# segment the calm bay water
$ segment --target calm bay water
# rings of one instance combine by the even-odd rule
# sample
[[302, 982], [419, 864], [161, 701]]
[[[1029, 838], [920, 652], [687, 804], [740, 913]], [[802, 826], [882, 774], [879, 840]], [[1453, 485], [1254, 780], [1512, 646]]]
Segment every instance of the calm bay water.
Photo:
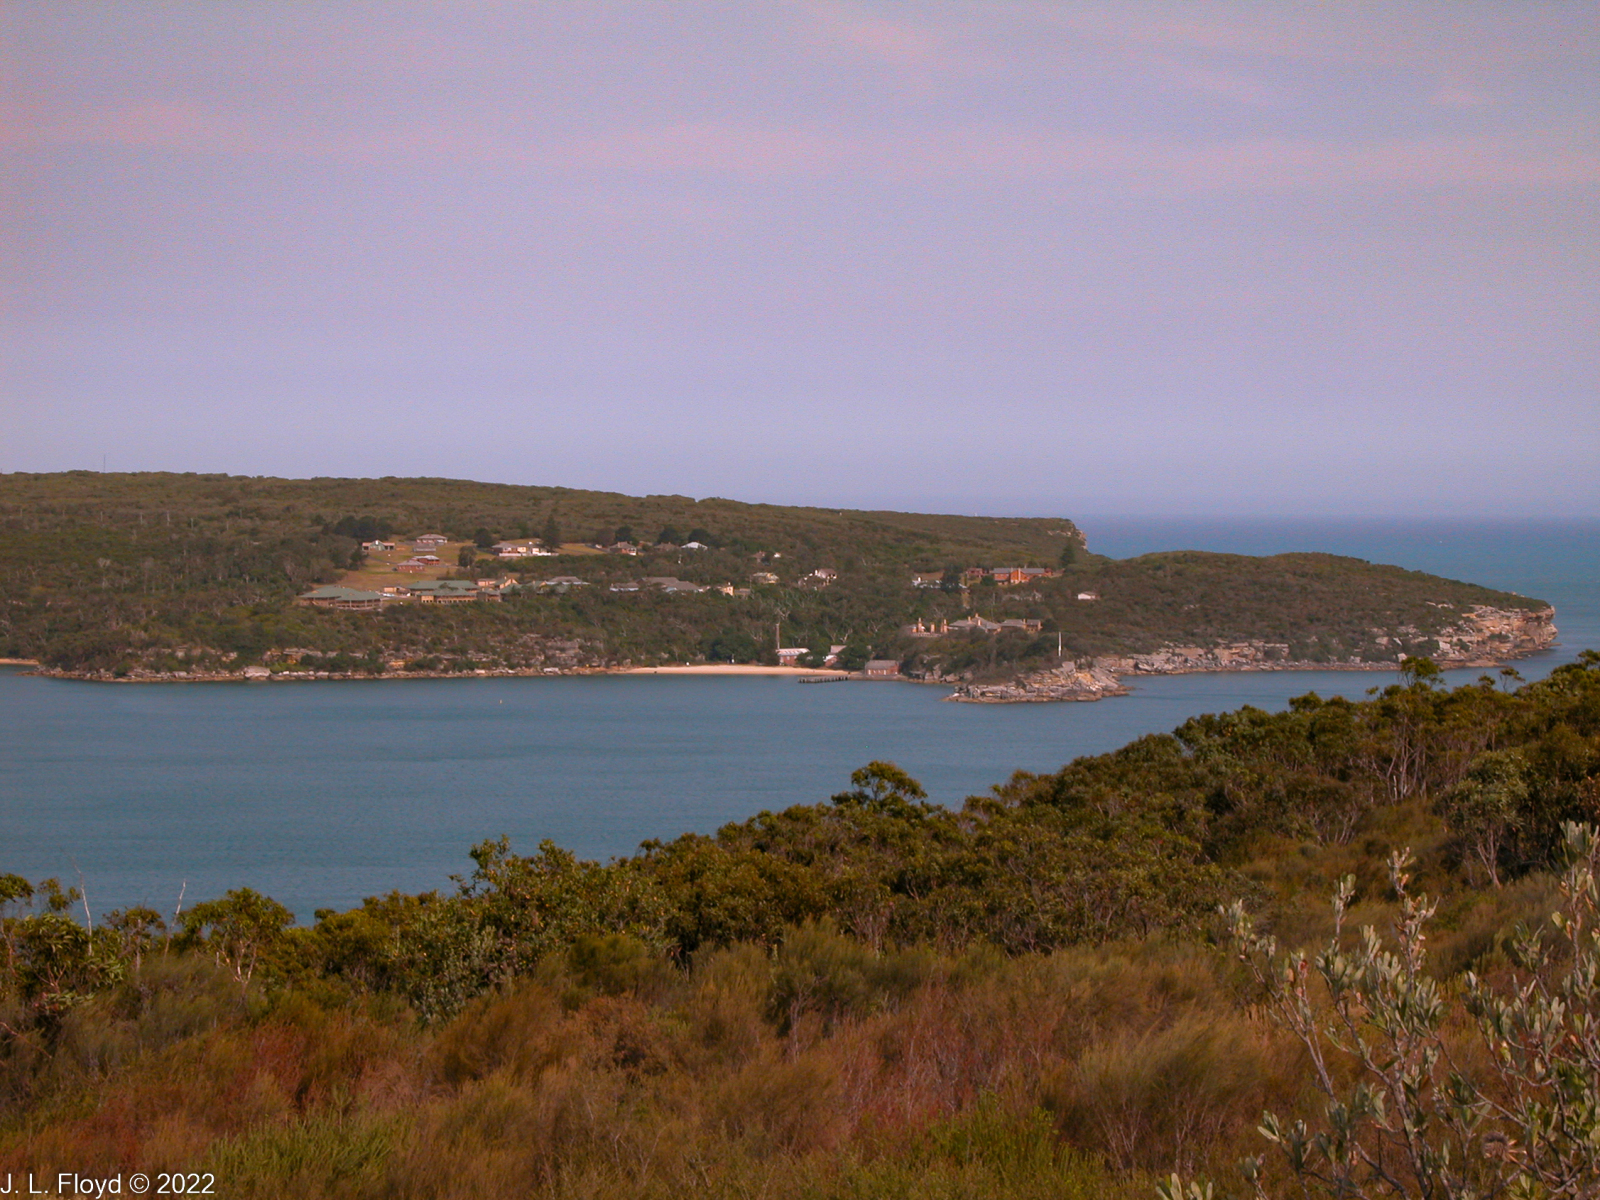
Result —
[[[96, 911], [142, 902], [170, 912], [183, 886], [189, 903], [245, 884], [274, 895], [307, 920], [315, 907], [353, 905], [366, 894], [447, 886], [474, 842], [504, 833], [525, 853], [546, 837], [589, 858], [630, 853], [642, 839], [703, 831], [764, 809], [817, 801], [847, 785], [849, 771], [874, 758], [893, 759], [923, 781], [934, 799], [953, 805], [1020, 770], [1050, 771], [1077, 755], [1109, 750], [1147, 732], [1169, 730], [1191, 715], [1249, 704], [1276, 709], [1305, 691], [1356, 696], [1392, 676], [1340, 672], [1180, 676], [1140, 681], [1133, 695], [1092, 704], [977, 706], [942, 703], [943, 689], [892, 682], [802, 686], [790, 679], [630, 677], [434, 680], [288, 684], [105, 685], [41, 679], [0, 668], [0, 870], [84, 881]], [[1557, 605], [1560, 646], [1518, 666], [1532, 679], [1600, 644], [1600, 523], [1174, 522], [1107, 518], [1083, 521], [1094, 550], [1120, 557], [1160, 549], [1192, 548], [1254, 554], [1316, 549], [1398, 564], [1545, 598]]]

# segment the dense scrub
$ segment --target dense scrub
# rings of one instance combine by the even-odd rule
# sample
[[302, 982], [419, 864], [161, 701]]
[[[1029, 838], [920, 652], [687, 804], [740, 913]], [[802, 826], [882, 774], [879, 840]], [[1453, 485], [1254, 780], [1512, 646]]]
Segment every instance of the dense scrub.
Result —
[[[985, 675], [1074, 657], [1256, 640], [1274, 643], [1291, 659], [1393, 661], [1400, 653], [1431, 653], [1433, 637], [1472, 605], [1538, 609], [1542, 602], [1414, 572], [1321, 554], [1261, 558], [1195, 553], [1160, 554], [1119, 562], [1088, 553], [1081, 532], [1067, 519], [987, 518], [829, 510], [424, 479], [292, 480], [222, 476], [70, 473], [0, 476], [0, 657], [36, 658], [57, 669], [108, 673], [236, 670], [310, 653], [318, 669], [340, 673], [540, 668], [719, 659], [754, 661], [774, 652], [775, 635], [787, 646], [849, 646], [853, 660], [890, 656], [914, 671]], [[566, 546], [625, 537], [648, 547], [641, 556], [565, 555], [514, 564], [525, 581], [575, 574], [589, 587], [466, 606], [395, 606], [380, 615], [296, 609], [292, 599], [312, 585], [338, 580], [361, 563], [361, 539], [430, 531], [473, 546], [502, 538], [538, 536]], [[752, 585], [749, 595], [610, 592], [611, 583], [653, 575], [744, 588], [756, 572], [770, 572], [779, 582]], [[956, 620], [973, 611], [990, 621], [1037, 621], [1038, 629], [925, 640], [901, 632], [913, 621]], [[956, 587], [962, 568], [1008, 566], [1060, 568], [1064, 574], [1019, 587]], [[946, 588], [914, 588], [915, 572], [944, 573]], [[802, 584], [817, 567], [838, 573], [826, 587]], [[507, 564], [484, 558], [482, 572], [501, 573]], [[706, 549], [680, 550], [692, 538]]]
[[[1235, 898], [1255, 956], [1334, 937], [1330, 972], [1428, 1000], [1431, 1037], [1470, 1090], [1510, 1112], [1520, 1087], [1474, 1024], [1530, 977], [1566, 993], [1569, 1017], [1600, 1006], [1559, 979], [1586, 954], [1584, 935], [1540, 962], [1514, 932], [1583, 903], [1582, 886], [1557, 886], [1565, 823], [1600, 819], [1600, 656], [1592, 654], [1533, 686], [1436, 689], [1425, 672], [1363, 704], [1304, 697], [1281, 715], [1249, 710], [1211, 716], [1044, 776], [1020, 775], [953, 813], [926, 804], [915, 782], [889, 764], [870, 764], [832, 802], [773, 813], [607, 864], [580, 862], [551, 844], [527, 858], [487, 841], [455, 894], [380, 897], [298, 929], [273, 901], [242, 889], [188, 910], [173, 930], [142, 909], [80, 923], [71, 891], [6, 876], [0, 1040], [0, 1171], [211, 1170], [234, 1196], [749, 1195], [1144, 1196], [1170, 1171], [1236, 1180], [1233, 1163], [1263, 1150], [1262, 1109], [1318, 1129], [1325, 1097], [1364, 1087], [1362, 1069], [1297, 1034], [1273, 979], [1231, 954], [1218, 906]], [[1420, 932], [1418, 890], [1438, 904], [1411, 948], [1415, 970], [1337, 966], [1359, 923]], [[1503, 1141], [1510, 1117], [1478, 1115], [1465, 1170], [1487, 1188], [1518, 1163]], [[1258, 1169], [1268, 1195], [1288, 1185], [1292, 1163], [1267, 1157]], [[1582, 1140], [1570, 1144], [1582, 1188], [1600, 1183]], [[1344, 878], [1348, 935], [1338, 930], [1327, 899]], [[1389, 858], [1404, 846], [1414, 855], [1404, 895]], [[1444, 1105], [1442, 1082], [1418, 1085], [1416, 1104]], [[1382, 1014], [1377, 989], [1353, 1012], [1364, 1022]], [[1314, 1019], [1337, 1003], [1307, 992]]]

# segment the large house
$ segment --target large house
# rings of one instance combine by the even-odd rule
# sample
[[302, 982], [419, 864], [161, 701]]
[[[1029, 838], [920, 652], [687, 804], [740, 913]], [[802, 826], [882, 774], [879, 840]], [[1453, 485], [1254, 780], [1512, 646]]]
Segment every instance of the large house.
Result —
[[708, 590], [705, 586], [696, 584], [673, 577], [646, 577], [641, 581], [644, 586], [673, 594], [682, 593], [696, 593]]
[[900, 668], [898, 660], [889, 660], [879, 659], [867, 661], [863, 669], [863, 674], [868, 678], [894, 678], [900, 676]]
[[820, 589], [831, 585], [837, 578], [837, 571], [831, 568], [817, 568], [799, 580], [799, 586], [805, 588]]
[[449, 539], [444, 534], [430, 533], [416, 537], [413, 541], [413, 549], [417, 551], [430, 551], [435, 550], [446, 544]]
[[997, 567], [990, 573], [998, 586], [1010, 586], [1023, 584], [1054, 576], [1059, 573], [1053, 569], [1040, 567]]
[[998, 623], [989, 621], [977, 615], [950, 622], [948, 627], [950, 632], [963, 632], [967, 631], [989, 633], [996, 633], [1002, 626]]
[[1053, 568], [1004, 566], [992, 568], [969, 568], [962, 572], [961, 580], [963, 585], [969, 587], [981, 583], [985, 578], [989, 578], [998, 586], [1014, 586], [1056, 576], [1060, 573]]
[[801, 665], [799, 661], [801, 657], [809, 653], [809, 649], [802, 647], [784, 647], [776, 651], [780, 666], [789, 667], [797, 667]]
[[407, 587], [411, 597], [421, 603], [456, 604], [484, 600], [500, 601], [502, 597], [502, 589], [498, 581], [446, 580], [419, 581]]
[[307, 606], [348, 611], [379, 611], [385, 602], [397, 598], [381, 592], [366, 591], [333, 585], [316, 588], [297, 597], [296, 603]]

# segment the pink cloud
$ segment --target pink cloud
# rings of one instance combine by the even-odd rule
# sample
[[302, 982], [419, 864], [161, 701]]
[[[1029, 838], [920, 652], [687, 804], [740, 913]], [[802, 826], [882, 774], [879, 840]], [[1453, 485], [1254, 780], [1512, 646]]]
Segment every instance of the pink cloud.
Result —
[[943, 39], [932, 31], [903, 20], [897, 21], [836, 0], [821, 0], [808, 6], [825, 35], [873, 58], [897, 67], [930, 65], [941, 57], [944, 46]]
[[11, 141], [37, 147], [83, 145], [114, 145], [129, 148], [160, 148], [195, 153], [241, 156], [259, 155], [270, 151], [271, 147], [248, 123], [214, 107], [166, 102], [150, 102], [112, 106], [92, 110], [50, 125], [30, 125], [20, 122], [11, 132]]
[[494, 131], [471, 125], [405, 122], [372, 129], [331, 131], [287, 123], [269, 127], [233, 111], [174, 104], [119, 105], [21, 134], [20, 140], [36, 148], [92, 144], [231, 157], [306, 157], [373, 165], [437, 165], [542, 170], [577, 178], [612, 173], [704, 173], [749, 178], [822, 178], [841, 175], [888, 179], [1050, 178], [1145, 191], [1279, 191], [1305, 189], [1454, 187], [1531, 188], [1600, 183], [1600, 155], [1586, 142], [1556, 138], [1484, 136], [1415, 138], [1352, 143], [1269, 137], [1185, 143], [1065, 135], [1035, 129], [964, 125], [929, 128], [901, 135], [843, 133], [816, 126], [679, 121], [568, 136]]
[[1272, 104], [1274, 98], [1271, 91], [1261, 83], [1237, 72], [1200, 67], [1184, 63], [1166, 55], [1152, 55], [1145, 58], [1142, 65], [1152, 68], [1157, 77], [1167, 86], [1179, 89], [1199, 92], [1253, 107], [1266, 107]]
[[1218, 7], [1151, 4], [1131, 9], [1126, 4], [1040, 4], [1028, 9], [1041, 21], [1098, 42], [1126, 46], [1156, 46], [1170, 52], [1323, 62], [1352, 66], [1384, 66], [1434, 72], [1450, 69], [1502, 68], [1593, 53], [1595, 40], [1592, 24], [1580, 38], [1571, 36], [1570, 11], [1557, 6], [1483, 10], [1477, 19], [1441, 20], [1437, 11], [1424, 6], [1373, 6], [1353, 18], [1348, 6], [1271, 6], [1241, 11]]

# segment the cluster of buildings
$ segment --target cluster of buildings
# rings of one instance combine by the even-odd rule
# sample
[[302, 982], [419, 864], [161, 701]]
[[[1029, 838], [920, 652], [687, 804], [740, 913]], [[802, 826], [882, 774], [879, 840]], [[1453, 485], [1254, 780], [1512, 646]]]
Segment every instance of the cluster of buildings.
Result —
[[[670, 576], [653, 576], [634, 581], [623, 581], [612, 584], [609, 590], [613, 592], [634, 592], [654, 590], [672, 594], [692, 594], [711, 590], [730, 595], [737, 594], [731, 584], [714, 587], [692, 583]], [[747, 596], [750, 589], [736, 589]]]
[[556, 556], [556, 551], [544, 547], [540, 540], [529, 538], [497, 541], [491, 548], [496, 557], [503, 559], [517, 559], [535, 557]]
[[[1005, 566], [990, 568], [979, 567], [969, 568], [961, 572], [959, 580], [961, 587], [968, 588], [979, 585], [986, 579], [992, 580], [996, 586], [1016, 586], [1059, 576], [1061, 572], [1055, 568], [1030, 566], [1026, 567]], [[913, 575], [912, 585], [919, 588], [937, 588], [942, 586], [944, 578], [943, 572], [920, 572]]]
[[997, 622], [989, 621], [976, 614], [954, 621], [942, 620], [918, 621], [903, 628], [902, 633], [915, 638], [933, 638], [966, 632], [993, 634], [1009, 630], [1027, 633], [1039, 633], [1042, 629], [1042, 620], [1032, 618], [1015, 618]]
[[[413, 556], [395, 566], [397, 570], [407, 573], [419, 573], [441, 565], [441, 560], [435, 552], [449, 542], [444, 534], [423, 534], [412, 541]], [[389, 552], [397, 549], [397, 543], [379, 538], [362, 542], [361, 547], [366, 553]]]
[[421, 580], [402, 585], [389, 585], [377, 590], [365, 590], [336, 585], [320, 586], [298, 596], [296, 603], [304, 606], [347, 611], [378, 611], [392, 603], [407, 602], [448, 604], [481, 601], [499, 601], [520, 588], [512, 579], [505, 578], [469, 580]]
[[1061, 572], [1054, 568], [1029, 566], [1025, 567], [1008, 566], [989, 568], [968, 568], [961, 573], [961, 583], [963, 587], [977, 586], [989, 578], [997, 586], [1015, 586], [1035, 582], [1042, 579], [1057, 577]]
[[[874, 659], [865, 663], [861, 673], [868, 678], [896, 678], [901, 674], [899, 661], [892, 659]], [[776, 649], [779, 665], [785, 667], [800, 668], [802, 658], [812, 652], [807, 647], [780, 647]], [[824, 669], [837, 666], [839, 654], [846, 648], [843, 644], [832, 644], [821, 662]]]
[[620, 541], [607, 546], [597, 547], [610, 554], [637, 556], [647, 548], [656, 552], [676, 550], [701, 551], [709, 549], [707, 545], [698, 541], [689, 541], [680, 546], [664, 542], [643, 546], [625, 541]]

